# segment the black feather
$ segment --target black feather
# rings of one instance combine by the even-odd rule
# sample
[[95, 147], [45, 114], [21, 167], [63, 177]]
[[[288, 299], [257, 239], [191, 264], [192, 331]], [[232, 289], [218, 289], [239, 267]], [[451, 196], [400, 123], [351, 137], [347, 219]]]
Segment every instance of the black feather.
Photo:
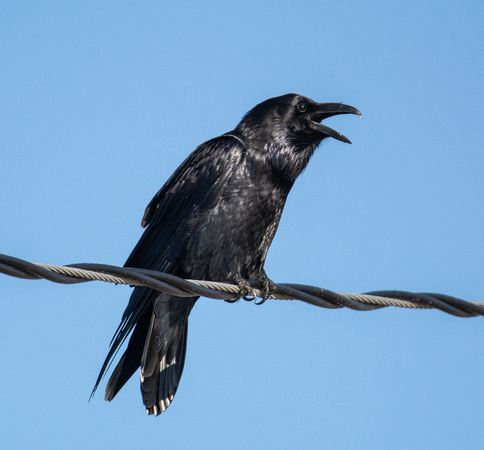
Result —
[[[341, 141], [342, 135], [319, 123], [322, 117], [358, 111], [354, 108], [336, 104], [319, 104], [295, 93], [267, 100], [250, 111], [233, 131], [201, 144], [180, 166], [155, 196], [146, 209], [142, 222], [146, 229], [124, 266], [157, 270], [187, 278], [220, 281], [239, 279], [260, 279], [265, 277], [264, 264], [268, 250], [277, 229], [287, 196], [295, 180], [304, 169], [317, 146], [326, 137], [325, 130]], [[185, 363], [188, 317], [198, 297], [178, 298], [143, 287], [136, 287], [125, 311], [95, 385], [93, 394], [125, 339], [131, 334], [129, 344], [107, 384], [105, 398], [110, 401], [140, 366], [142, 400], [148, 413], [158, 415], [168, 407], [176, 393]], [[330, 109], [324, 110], [324, 105], [331, 105]]]

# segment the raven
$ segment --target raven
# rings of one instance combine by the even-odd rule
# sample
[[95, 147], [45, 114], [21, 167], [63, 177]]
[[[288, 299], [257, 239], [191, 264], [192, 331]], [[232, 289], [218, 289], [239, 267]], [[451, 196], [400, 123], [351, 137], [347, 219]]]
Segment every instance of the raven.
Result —
[[[345, 136], [321, 123], [326, 118], [341, 114], [361, 114], [356, 108], [340, 103], [319, 103], [297, 94], [289, 94], [265, 100], [248, 112], [234, 130], [201, 144], [179, 167], [148, 204], [141, 225], [147, 228], [126, 262], [125, 267], [143, 268], [166, 272], [183, 278], [218, 281], [233, 280], [242, 287], [248, 287], [247, 280], [260, 280], [267, 295], [272, 285], [264, 270], [266, 255], [277, 229], [289, 191], [321, 141], [328, 136], [350, 144]], [[93, 390], [93, 395], [120, 347], [132, 332], [129, 342], [106, 386], [105, 399], [110, 402], [140, 366], [141, 394], [148, 414], [160, 415], [170, 405], [177, 390], [184, 366], [187, 342], [188, 317], [198, 297], [180, 298], [145, 287], [135, 287], [121, 321], [110, 344], [110, 348]]]

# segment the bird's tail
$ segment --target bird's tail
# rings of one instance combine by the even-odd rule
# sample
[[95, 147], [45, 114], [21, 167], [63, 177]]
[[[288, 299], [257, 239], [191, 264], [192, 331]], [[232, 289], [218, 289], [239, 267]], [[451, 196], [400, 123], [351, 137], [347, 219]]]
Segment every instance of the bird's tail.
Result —
[[[152, 315], [141, 360], [140, 378], [142, 398], [148, 414], [158, 415], [166, 410], [172, 401], [177, 390], [184, 366], [187, 342], [188, 322], [188, 314], [183, 317], [178, 316], [174, 322], [172, 316], [165, 321], [154, 312]], [[180, 301], [179, 297], [174, 301]]]
[[[184, 366], [187, 341], [188, 316], [197, 298], [181, 298], [159, 293], [156, 299], [149, 302], [152, 306], [145, 308], [141, 314], [137, 315], [135, 326], [125, 353], [121, 357], [106, 386], [105, 399], [111, 401], [136, 370], [141, 366], [140, 374], [142, 398], [148, 414], [160, 415], [169, 406], [177, 390]], [[113, 340], [110, 351], [98, 379], [96, 386], [125, 337], [127, 323], [132, 321], [128, 319], [122, 322]]]

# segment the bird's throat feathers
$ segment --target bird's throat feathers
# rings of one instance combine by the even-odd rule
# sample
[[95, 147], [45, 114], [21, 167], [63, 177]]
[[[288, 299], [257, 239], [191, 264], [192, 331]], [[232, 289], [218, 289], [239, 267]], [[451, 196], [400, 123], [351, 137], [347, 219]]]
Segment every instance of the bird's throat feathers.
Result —
[[292, 185], [300, 174], [304, 171], [311, 157], [321, 141], [309, 141], [302, 139], [298, 136], [292, 135], [283, 124], [272, 123], [272, 128], [261, 126], [255, 127], [251, 123], [250, 131], [246, 131], [242, 125], [237, 131], [241, 134], [249, 153], [254, 157], [260, 160], [261, 165], [269, 165], [273, 174], [282, 181]]
[[298, 143], [279, 142], [275, 140], [266, 145], [265, 153], [270, 155], [269, 162], [273, 172], [275, 174], [283, 180], [291, 184], [291, 186], [305, 169], [318, 144], [311, 144], [301, 145]]

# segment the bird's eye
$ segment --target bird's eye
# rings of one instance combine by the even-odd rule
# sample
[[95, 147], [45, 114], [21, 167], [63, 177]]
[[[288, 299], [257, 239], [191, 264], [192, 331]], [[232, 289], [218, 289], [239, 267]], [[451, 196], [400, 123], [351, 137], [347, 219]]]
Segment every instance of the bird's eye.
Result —
[[307, 108], [306, 104], [302, 103], [298, 103], [300, 104], [296, 104], [298, 105], [296, 106], [298, 111], [302, 113], [306, 112]]

